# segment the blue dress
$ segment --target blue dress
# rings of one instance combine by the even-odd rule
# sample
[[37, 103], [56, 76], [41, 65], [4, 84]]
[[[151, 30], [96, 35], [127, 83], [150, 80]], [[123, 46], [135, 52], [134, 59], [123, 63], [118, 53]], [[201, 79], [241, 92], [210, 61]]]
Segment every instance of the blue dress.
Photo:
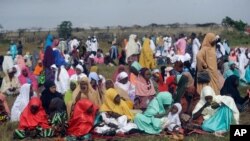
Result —
[[232, 122], [233, 114], [232, 110], [228, 107], [223, 105], [224, 106], [219, 107], [219, 108], [213, 116], [203, 122], [202, 127], [203, 130], [209, 132], [215, 132], [220, 131], [224, 132], [229, 131], [230, 125]]

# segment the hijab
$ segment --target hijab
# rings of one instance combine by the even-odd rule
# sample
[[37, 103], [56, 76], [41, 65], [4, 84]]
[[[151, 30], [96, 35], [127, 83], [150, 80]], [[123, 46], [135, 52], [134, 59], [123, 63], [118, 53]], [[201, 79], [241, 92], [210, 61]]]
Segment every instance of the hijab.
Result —
[[237, 87], [239, 86], [237, 85], [236, 84], [237, 80], [239, 84], [239, 77], [235, 76], [236, 75], [232, 75], [228, 77], [225, 82], [220, 92], [221, 92], [221, 95], [226, 95], [230, 96], [234, 99], [235, 103], [239, 104], [243, 104], [245, 100], [240, 95], [240, 93]]
[[[20, 121], [19, 124], [18, 129], [22, 130], [29, 129], [35, 129], [37, 127], [42, 127], [44, 129], [50, 128], [48, 121], [47, 116], [44, 109], [43, 110], [42, 104], [39, 98], [35, 97], [33, 98], [32, 98], [24, 110], [20, 117]], [[32, 114], [30, 109], [31, 109], [32, 106], [37, 106], [38, 108], [39, 106], [38, 111], [36, 114]]]
[[184, 75], [178, 75], [176, 76], [177, 86], [177, 90], [176, 90], [177, 92], [175, 96], [174, 97], [174, 101], [176, 102], [180, 102], [181, 98], [184, 94], [188, 84], [188, 77], [187, 77]]
[[167, 117], [169, 121], [168, 120], [169, 124], [168, 129], [169, 131], [173, 131], [174, 128], [177, 124], [180, 128], [181, 124], [181, 122], [179, 116], [180, 118], [180, 114], [182, 110], [182, 105], [179, 103], [175, 103], [174, 106], [176, 106], [178, 110], [177, 113], [173, 114], [170, 112], [169, 112]]
[[172, 97], [172, 95], [168, 92], [161, 92], [157, 94], [154, 98], [149, 104], [145, 112], [144, 111], [144, 115], [149, 116], [153, 116], [157, 114], [161, 114], [166, 112], [165, 111], [164, 105], [171, 105], [173, 100]]
[[[27, 67], [26, 67], [22, 68], [22, 69], [21, 73], [18, 78], [21, 85], [25, 84], [26, 83], [32, 84], [33, 89], [36, 90], [38, 89], [38, 85], [37, 81], [35, 77], [30, 71]], [[26, 70], [27, 74], [28, 74], [26, 78], [22, 73], [24, 71]]]
[[[69, 127], [67, 131], [69, 135], [75, 136], [78, 137], [85, 135], [90, 132], [91, 129], [93, 128], [96, 115], [97, 111], [98, 111], [98, 107], [95, 105], [89, 100], [84, 98], [84, 99], [79, 100], [75, 105], [74, 109], [73, 114], [69, 121]], [[91, 113], [87, 113], [87, 110], [93, 106], [93, 112]]]
[[51, 87], [56, 86], [54, 82], [49, 80], [47, 81], [46, 81], [44, 85], [45, 89], [42, 93], [41, 98], [40, 96], [42, 103], [43, 107], [48, 115], [49, 114], [50, 114], [49, 110], [49, 106], [51, 101], [53, 98], [57, 98], [57, 97], [62, 99], [62, 95], [58, 92], [57, 91], [54, 93], [53, 94], [50, 90]]
[[[217, 102], [218, 104], [222, 104], [222, 103], [226, 106], [231, 109], [233, 113], [233, 117], [237, 125], [238, 123], [239, 125], [239, 112], [236, 105], [234, 101], [231, 97], [227, 96], [216, 95], [212, 87], [208, 86], [204, 86], [201, 92], [201, 94], [200, 101], [197, 103], [192, 113], [193, 114], [197, 113], [204, 105], [206, 102], [205, 97], [207, 96], [211, 96], [213, 97], [213, 101]], [[210, 118], [215, 112], [214, 112], [215, 110], [211, 108], [211, 106], [208, 107], [203, 110], [207, 109], [207, 111], [204, 115], [203, 113], [203, 117], [205, 120]]]
[[116, 90], [112, 88], [111, 88], [107, 90], [104, 97], [104, 101], [100, 108], [100, 112], [113, 112], [118, 114], [122, 116], [122, 115], [126, 115], [128, 118], [129, 119], [133, 119], [134, 117], [135, 116], [131, 113], [129, 108], [125, 101], [121, 99], [120, 102], [120, 104], [115, 104], [114, 101], [115, 97], [119, 95], [118, 94]]
[[129, 40], [126, 46], [126, 62], [127, 62], [129, 57], [135, 54], [139, 54], [138, 44], [135, 42], [135, 40], [137, 36], [133, 34], [132, 33], [129, 37]]
[[17, 97], [12, 107], [11, 112], [11, 121], [19, 121], [19, 118], [21, 114], [25, 108], [28, 104], [30, 99], [30, 86], [32, 85], [25, 83], [27, 84], [22, 85], [20, 89], [20, 93]]

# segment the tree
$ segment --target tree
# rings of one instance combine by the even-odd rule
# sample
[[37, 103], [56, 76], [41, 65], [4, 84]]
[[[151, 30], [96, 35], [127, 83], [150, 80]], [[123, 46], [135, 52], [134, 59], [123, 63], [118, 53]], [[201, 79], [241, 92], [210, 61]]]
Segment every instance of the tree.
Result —
[[246, 23], [241, 20], [238, 21], [234, 20], [231, 18], [227, 16], [222, 20], [222, 25], [228, 27], [232, 27], [239, 31], [244, 31], [246, 26], [247, 26], [247, 23]]
[[71, 21], [63, 21], [59, 26], [58, 24], [57, 31], [58, 33], [60, 38], [68, 39], [71, 35], [72, 31], [72, 25]]

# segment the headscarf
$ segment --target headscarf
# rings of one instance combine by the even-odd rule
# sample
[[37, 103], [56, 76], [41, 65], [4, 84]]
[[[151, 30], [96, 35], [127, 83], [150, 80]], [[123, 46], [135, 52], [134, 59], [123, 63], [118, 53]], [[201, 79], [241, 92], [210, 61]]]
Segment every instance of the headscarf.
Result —
[[133, 34], [132, 33], [129, 37], [129, 40], [125, 48], [126, 48], [126, 62], [128, 62], [128, 58], [133, 55], [135, 54], [139, 54], [138, 44], [135, 42], [135, 40], [137, 36]]
[[148, 96], [155, 95], [156, 92], [152, 82], [150, 79], [148, 82], [144, 79], [145, 72], [150, 69], [144, 68], [140, 70], [142, 71], [141, 72], [139, 76], [138, 77], [137, 81], [135, 83], [136, 91], [136, 95], [141, 96]]
[[45, 51], [47, 48], [52, 46], [53, 40], [53, 36], [50, 34], [49, 33], [46, 39], [45, 47]]
[[76, 99], [79, 93], [82, 94], [80, 96], [81, 100], [82, 98], [86, 98], [90, 100], [93, 104], [97, 105], [101, 105], [102, 104], [101, 99], [97, 92], [93, 89], [88, 78], [87, 77], [83, 77], [81, 81], [86, 82], [88, 86], [88, 92], [86, 93], [80, 93], [81, 92], [80, 85], [80, 81], [79, 83], [75, 90], [74, 90], [72, 98], [72, 102], [74, 102], [71, 104], [75, 104], [77, 102], [76, 100], [78, 99]]
[[116, 90], [112, 88], [111, 88], [107, 90], [104, 97], [104, 101], [101, 107], [100, 106], [100, 111], [103, 112], [112, 112], [116, 113], [120, 115], [125, 115], [129, 118], [127, 119], [133, 119], [134, 117], [135, 116], [131, 113], [129, 108], [125, 101], [124, 102], [121, 98], [120, 103], [121, 104], [115, 104], [114, 101], [115, 98], [118, 94]]
[[58, 46], [59, 44], [59, 39], [54, 39], [52, 44], [52, 48], [54, 48]]
[[[20, 121], [19, 124], [18, 129], [22, 130], [29, 129], [34, 129], [39, 126], [44, 129], [50, 128], [48, 121], [47, 116], [42, 106], [42, 104], [39, 98], [35, 97], [33, 98], [32, 98], [24, 110], [20, 117]], [[38, 106], [39, 108], [37, 113], [36, 114], [32, 114], [30, 109], [31, 109], [32, 106]]]
[[[83, 136], [90, 132], [91, 129], [93, 128], [96, 114], [98, 110], [98, 107], [93, 104], [90, 100], [86, 99], [80, 99], [75, 105], [72, 116], [69, 121], [69, 127], [67, 131], [69, 135], [78, 137]], [[87, 113], [87, 111], [92, 105], [93, 107], [93, 112], [90, 114]]]
[[239, 77], [235, 76], [236, 75], [232, 75], [228, 77], [225, 82], [220, 92], [222, 96], [223, 95], [231, 96], [234, 100], [236, 104], [243, 104], [245, 102], [244, 97], [243, 99], [240, 95], [240, 93], [237, 87], [239, 86], [237, 84], [236, 86], [236, 81], [240, 82], [239, 81]]
[[[33, 89], [36, 90], [38, 89], [38, 85], [37, 81], [35, 77], [30, 71], [27, 67], [26, 67], [22, 68], [22, 69], [21, 73], [18, 78], [21, 85], [25, 84], [26, 83], [32, 84]], [[28, 75], [27, 76], [26, 78], [22, 73], [22, 70], [23, 72], [25, 69]], [[27, 79], [30, 79], [30, 81], [27, 81]]]
[[56, 91], [55, 93], [51, 93], [50, 88], [53, 86], [55, 86], [55, 83], [53, 81], [47, 80], [49, 81], [46, 81], [44, 85], [45, 89], [42, 93], [41, 98], [40, 96], [42, 103], [43, 107], [48, 115], [49, 114], [50, 114], [49, 110], [49, 106], [51, 101], [53, 98], [57, 98], [57, 97], [62, 99], [62, 95], [58, 92]]
[[23, 56], [19, 55], [17, 55], [16, 58], [16, 64], [18, 65], [19, 69], [26, 67], [26, 66]]
[[177, 102], [180, 103], [181, 98], [184, 94], [187, 87], [188, 81], [188, 77], [184, 76], [186, 75], [181, 75], [181, 78], [180, 75], [177, 75], [176, 79], [177, 77], [177, 90], [176, 90], [177, 92], [175, 96], [174, 95], [174, 100], [177, 104]]
[[113, 76], [112, 80], [115, 81], [116, 81], [117, 75], [122, 72], [125, 71], [123, 72], [127, 72], [126, 67], [123, 65], [119, 65], [119, 66], [114, 73]]
[[83, 72], [84, 71], [82, 65], [78, 64], [76, 67], [76, 69], [82, 70], [80, 71]]
[[183, 72], [182, 74], [186, 76], [188, 78], [187, 87], [195, 86], [194, 85], [194, 80], [192, 76], [189, 72]]
[[43, 64], [45, 68], [50, 68], [51, 66], [51, 65], [55, 64], [55, 58], [53, 54], [53, 51], [51, 47], [47, 47], [45, 51], [44, 57]]
[[96, 72], [97, 74], [98, 70], [98, 67], [97, 66], [93, 66], [90, 68], [90, 72]]
[[53, 55], [55, 60], [55, 64], [60, 67], [61, 66], [66, 64], [65, 60], [58, 49], [53, 49]]
[[20, 93], [17, 97], [12, 107], [11, 112], [11, 121], [19, 121], [19, 118], [21, 114], [25, 108], [28, 104], [30, 99], [30, 86], [32, 85], [25, 83], [27, 84], [25, 84], [21, 86]]
[[173, 89], [173, 93], [175, 91], [177, 86], [176, 87], [176, 83], [175, 80], [176, 82], [176, 77], [174, 76], [170, 76], [166, 79], [167, 91], [168, 91], [172, 93], [170, 90]]
[[4, 107], [6, 112], [10, 115], [10, 111], [7, 103], [5, 95], [4, 96], [1, 92], [0, 95], [0, 101], [2, 101]]
[[181, 125], [181, 122], [179, 116], [180, 118], [180, 114], [182, 110], [182, 105], [179, 103], [175, 103], [174, 106], [176, 106], [178, 110], [177, 113], [173, 114], [170, 112], [169, 112], [167, 117], [169, 121], [167, 122], [169, 122], [168, 126], [168, 130], [171, 131], [173, 131], [174, 128], [177, 124], [180, 128]]
[[89, 81], [91, 81], [91, 79], [95, 80], [98, 84], [99, 78], [99, 77], [97, 73], [95, 72], [90, 72], [89, 77]]
[[[227, 96], [216, 95], [213, 89], [209, 86], [204, 86], [201, 92], [201, 94], [200, 101], [197, 103], [192, 113], [193, 114], [197, 113], [204, 105], [206, 102], [205, 97], [207, 96], [211, 96], [213, 97], [213, 101], [217, 102], [218, 104], [222, 104], [222, 103], [226, 106], [232, 110], [234, 119], [237, 125], [238, 123], [239, 125], [239, 112], [236, 105], [234, 101], [231, 97]], [[208, 114], [204, 114], [203, 117], [205, 120], [210, 118], [215, 112], [215, 110], [210, 107], [212, 106], [206, 107], [207, 111], [211, 111], [206, 113]]]
[[39, 59], [38, 63], [35, 68], [33, 74], [37, 76], [39, 76], [43, 70], [43, 66], [40, 66], [39, 63], [43, 62], [40, 60]]
[[150, 68], [150, 69], [155, 68], [155, 61], [153, 57], [153, 52], [151, 48], [150, 47], [150, 41], [147, 37], [144, 41], [142, 49], [139, 60], [140, 65], [143, 67]]
[[140, 71], [142, 68], [140, 64], [138, 63], [140, 62], [134, 61], [131, 65], [131, 67], [133, 67], [138, 71]]
[[130, 99], [128, 94], [130, 86], [131, 85], [129, 81], [125, 84], [120, 83], [119, 81], [129, 76], [128, 75], [126, 72], [122, 72], [120, 73], [119, 73], [116, 79], [115, 86], [116, 89], [120, 96], [127, 100], [128, 100]]
[[149, 116], [153, 116], [157, 114], [161, 114], [165, 113], [165, 110], [164, 105], [171, 105], [173, 101], [172, 96], [169, 92], [162, 92], [158, 93], [154, 99], [150, 102], [145, 112], [144, 111], [144, 115]]

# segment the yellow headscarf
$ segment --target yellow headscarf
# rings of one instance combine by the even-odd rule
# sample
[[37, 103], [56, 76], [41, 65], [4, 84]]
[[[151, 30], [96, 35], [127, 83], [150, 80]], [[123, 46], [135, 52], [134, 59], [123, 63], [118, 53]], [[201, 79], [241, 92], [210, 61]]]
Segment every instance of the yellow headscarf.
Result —
[[97, 74], [98, 68], [97, 66], [93, 66], [90, 68], [90, 72], [96, 72]]
[[155, 67], [156, 62], [155, 61], [153, 57], [153, 52], [151, 48], [150, 47], [150, 41], [147, 37], [144, 41], [142, 49], [139, 60], [140, 65], [144, 68], [154, 69]]
[[104, 101], [101, 107], [100, 106], [100, 111], [103, 112], [112, 112], [116, 113], [120, 115], [125, 115], [129, 118], [127, 119], [133, 119], [134, 117], [135, 116], [131, 113], [129, 108], [125, 101], [121, 100], [119, 105], [115, 104], [114, 101], [115, 98], [118, 94], [116, 90], [112, 88], [111, 88], [107, 90], [104, 97]]

